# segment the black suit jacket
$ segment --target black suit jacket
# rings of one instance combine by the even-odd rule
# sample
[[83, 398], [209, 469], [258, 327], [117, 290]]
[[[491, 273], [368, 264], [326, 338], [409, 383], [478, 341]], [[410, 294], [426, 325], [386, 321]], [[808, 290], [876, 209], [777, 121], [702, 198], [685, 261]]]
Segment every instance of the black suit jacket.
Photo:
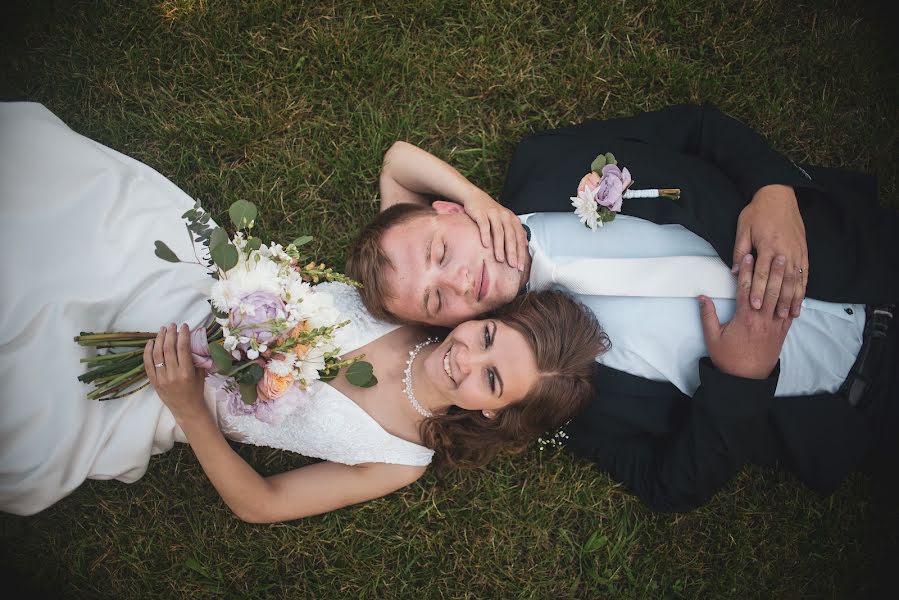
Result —
[[[517, 145], [500, 200], [515, 213], [572, 211], [569, 198], [597, 154], [610, 151], [633, 175], [636, 188], [680, 187], [681, 199], [631, 199], [624, 202], [622, 212], [661, 224], [678, 223], [709, 241], [727, 265], [731, 264], [738, 217], [760, 187], [778, 182], [795, 188], [808, 237], [810, 273], [807, 296], [835, 302], [887, 303], [899, 300], [899, 245], [895, 244], [899, 221], [894, 213], [878, 208], [873, 177], [813, 167], [798, 167], [770, 148], [762, 137], [709, 104], [676, 106], [630, 118], [596, 121], [530, 135]], [[603, 366], [598, 366], [595, 396], [588, 409], [567, 427], [570, 448], [610, 473], [655, 510], [685, 511], [704, 503], [746, 463], [769, 464], [780, 461], [816, 490], [831, 492], [861, 460], [870, 445], [870, 427], [865, 418], [836, 394], [773, 398], [779, 371], [762, 381], [744, 379], [723, 374], [705, 357], [699, 365], [701, 385], [690, 399], [669, 383], [647, 380]]]

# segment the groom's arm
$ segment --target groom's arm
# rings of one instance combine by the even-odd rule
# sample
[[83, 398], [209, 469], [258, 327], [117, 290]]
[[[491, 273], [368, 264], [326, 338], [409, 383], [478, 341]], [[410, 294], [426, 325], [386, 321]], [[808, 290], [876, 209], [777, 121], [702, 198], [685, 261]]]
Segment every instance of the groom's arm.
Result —
[[[700, 362], [701, 384], [690, 401], [689, 416], [672, 432], [662, 435], [648, 431], [635, 435], [604, 434], [604, 422], [609, 418], [598, 409], [595, 414], [587, 413], [578, 418], [568, 430], [570, 438], [567, 444], [574, 453], [593, 462], [654, 510], [664, 512], [685, 512], [703, 505], [750, 461], [769, 427], [767, 417], [777, 384], [779, 369], [763, 380], [733, 378], [717, 370], [707, 358]], [[622, 395], [605, 401], [634, 406], [647, 399]]]
[[[595, 440], [595, 446], [586, 446], [586, 454], [658, 510], [686, 510], [704, 503], [747, 462], [766, 427], [766, 416], [776, 389], [779, 372], [778, 359], [792, 320], [776, 315], [777, 296], [768, 293], [760, 310], [749, 310], [749, 300], [753, 269], [753, 256], [747, 255], [741, 262], [738, 276], [735, 313], [732, 320], [723, 325], [719, 322], [712, 299], [700, 297], [700, 312], [704, 338], [710, 357], [699, 361], [700, 385], [690, 402], [689, 415], [685, 423], [666, 436], [659, 438], [648, 432], [622, 439]], [[781, 255], [773, 262], [772, 283], [778, 290], [784, 278], [784, 261]]]
[[466, 212], [478, 226], [482, 244], [486, 248], [492, 247], [497, 261], [506, 261], [513, 267], [520, 267], [518, 257], [524, 257], [527, 253], [527, 237], [516, 215], [498, 203], [488, 194], [472, 183], [449, 164], [417, 146], [397, 140], [385, 154], [379, 181], [382, 211], [397, 203], [413, 203], [427, 206], [436, 200], [445, 199], [463, 206]]
[[464, 206], [466, 200], [484, 193], [449, 164], [415, 145], [402, 141], [396, 141], [385, 154], [379, 179], [381, 200], [380, 211], [398, 203], [414, 203], [428, 206], [434, 199], [445, 199]]
[[[739, 220], [731, 225], [736, 231], [736, 240], [730, 256], [721, 256], [736, 265], [745, 254], [755, 250], [758, 260], [753, 289], [754, 305], [761, 304], [772, 259], [777, 254], [786, 255], [788, 272], [802, 273], [791, 288], [781, 289], [779, 309], [798, 317], [806, 290], [809, 265], [804, 223], [799, 211], [795, 187], [816, 187], [793, 163], [772, 149], [760, 134], [706, 102], [702, 105], [678, 105], [632, 117], [593, 121], [527, 136], [519, 145], [511, 161], [502, 195], [503, 203], [520, 213], [539, 211], [572, 211], [568, 196], [574, 194], [577, 183], [596, 153], [628, 146], [631, 151], [652, 152], [659, 150], [700, 158], [712, 165], [733, 184], [741, 203]], [[713, 192], [693, 201], [712, 202], [721, 201]], [[670, 167], [674, 175], [680, 175], [674, 161]], [[676, 185], [674, 178], [665, 185]]]
[[[795, 165], [785, 157], [772, 149], [763, 137], [738, 120], [722, 112], [709, 102], [700, 105], [688, 104], [675, 105], [660, 110], [642, 113], [636, 116], [603, 120], [592, 120], [579, 124], [534, 134], [522, 140], [524, 145], [531, 141], [539, 145], [538, 139], [545, 136], [584, 138], [611, 143], [617, 140], [638, 142], [667, 149], [678, 153], [700, 157], [716, 166], [736, 185], [747, 202], [764, 186], [778, 184], [794, 187], [808, 186], [810, 182]], [[571, 191], [576, 187], [576, 180], [571, 182]], [[589, 161], [594, 157], [584, 157]]]

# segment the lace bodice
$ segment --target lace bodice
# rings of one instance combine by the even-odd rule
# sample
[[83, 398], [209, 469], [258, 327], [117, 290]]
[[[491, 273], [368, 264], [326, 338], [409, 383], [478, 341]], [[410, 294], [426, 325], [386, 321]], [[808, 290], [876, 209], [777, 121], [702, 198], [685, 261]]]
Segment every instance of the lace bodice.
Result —
[[[251, 415], [232, 415], [228, 409], [225, 394], [215, 392], [222, 384], [222, 378], [212, 376], [206, 380], [207, 402], [214, 403], [221, 429], [230, 440], [293, 451], [303, 455], [350, 465], [373, 462], [422, 466], [430, 463], [433, 454], [432, 450], [390, 434], [356, 403], [328, 384], [317, 382], [310, 388], [308, 399], [279, 425], [275, 426], [260, 421]], [[375, 320], [364, 307], [357, 291], [352, 287], [339, 283], [322, 283], [317, 288], [332, 294], [335, 305], [345, 319], [351, 322], [336, 332], [335, 341], [343, 352], [351, 352], [392, 331], [399, 326]]]

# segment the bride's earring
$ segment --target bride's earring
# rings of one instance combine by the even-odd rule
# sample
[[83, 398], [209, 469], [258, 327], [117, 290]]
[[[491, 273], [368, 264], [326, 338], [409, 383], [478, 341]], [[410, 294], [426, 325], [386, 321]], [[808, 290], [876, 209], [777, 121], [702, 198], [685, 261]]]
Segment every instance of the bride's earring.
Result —
[[482, 413], [485, 417], [489, 419], [493, 419], [496, 415], [494, 411], [488, 410], [487, 411], [486, 409], [482, 411]]

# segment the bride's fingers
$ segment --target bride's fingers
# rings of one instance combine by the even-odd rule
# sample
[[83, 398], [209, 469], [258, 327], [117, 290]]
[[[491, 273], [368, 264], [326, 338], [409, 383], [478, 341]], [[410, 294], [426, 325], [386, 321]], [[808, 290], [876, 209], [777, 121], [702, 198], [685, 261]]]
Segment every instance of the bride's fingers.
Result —
[[187, 372], [190, 372], [187, 370], [193, 368], [190, 343], [190, 331], [187, 324], [182, 324], [179, 329], [176, 346], [178, 362], [179, 366]]
[[166, 329], [162, 326], [153, 344], [152, 355], [154, 370], [160, 368], [155, 366], [164, 363], [164, 351], [163, 347], [166, 335]]
[[155, 387], [156, 381], [156, 370], [154, 366], [153, 352], [155, 343], [154, 340], [149, 340], [145, 346], [143, 354], [143, 361], [146, 373], [151, 384]]
[[178, 358], [176, 349], [177, 331], [175, 324], [171, 323], [167, 328], [163, 345], [163, 351], [164, 361], [167, 369], [177, 369], [178, 365]]

